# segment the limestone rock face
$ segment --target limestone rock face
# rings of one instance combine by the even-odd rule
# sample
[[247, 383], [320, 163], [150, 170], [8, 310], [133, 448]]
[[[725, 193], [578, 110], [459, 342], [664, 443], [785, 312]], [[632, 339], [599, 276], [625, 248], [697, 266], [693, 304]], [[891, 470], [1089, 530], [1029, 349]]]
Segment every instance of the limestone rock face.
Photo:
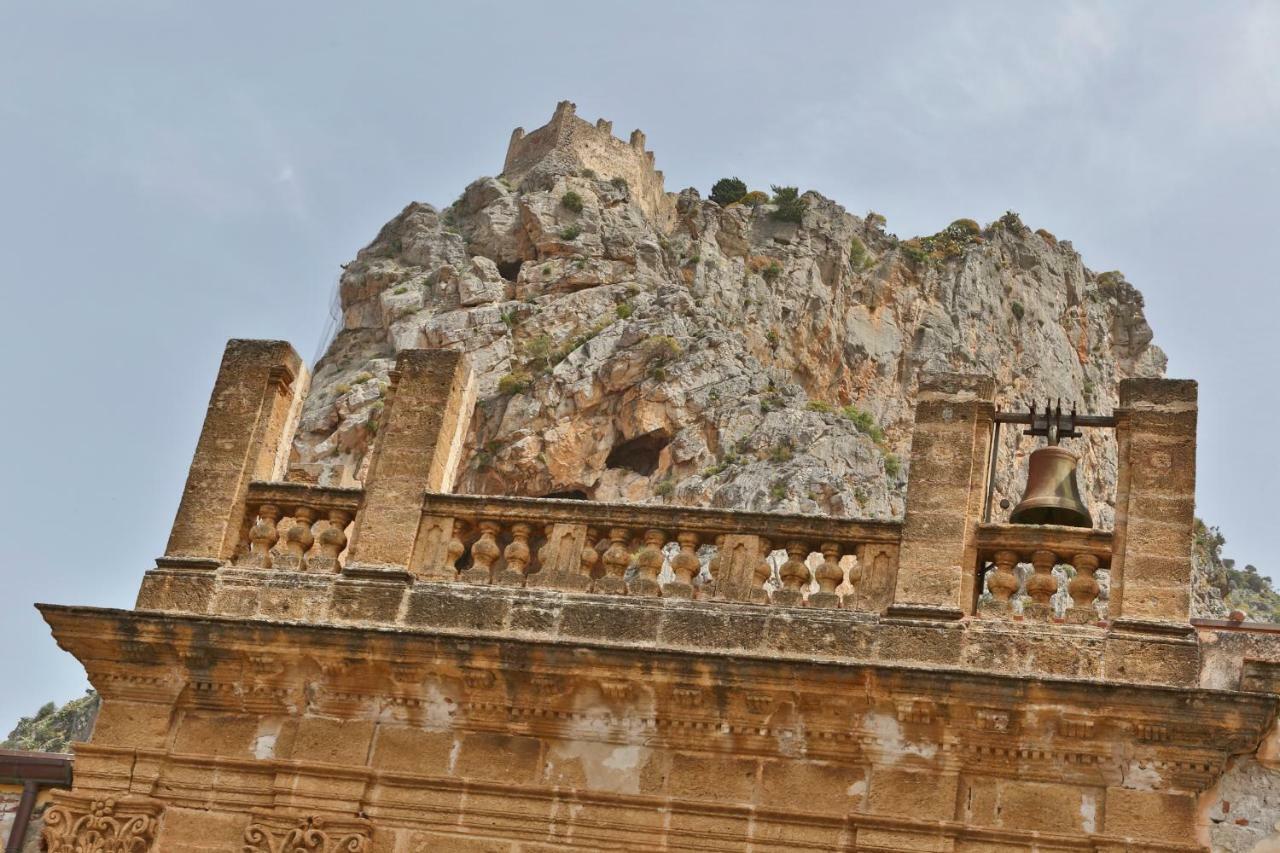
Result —
[[[1072, 247], [1007, 216], [983, 229], [958, 225], [925, 240], [898, 240], [876, 216], [860, 217], [815, 192], [805, 193], [801, 222], [780, 221], [772, 204], [721, 206], [689, 190], [641, 205], [621, 169], [575, 167], [583, 159], [554, 155], [512, 174], [477, 180], [446, 210], [410, 203], [345, 269], [340, 282], [343, 325], [317, 368], [294, 448], [292, 478], [348, 485], [362, 479], [395, 352], [409, 347], [447, 348], [467, 352], [477, 375], [480, 396], [456, 485], [459, 492], [562, 496], [884, 518], [902, 516], [914, 397], [921, 374], [935, 370], [996, 376], [1002, 408], [1058, 397], [1089, 412], [1110, 413], [1120, 378], [1162, 376], [1166, 362], [1144, 318], [1142, 296], [1116, 273], [1090, 272]], [[1082, 455], [1081, 482], [1097, 523], [1110, 527], [1116, 468], [1113, 436], [1095, 429], [1069, 445]], [[1031, 440], [1004, 431], [995, 501], [1020, 499]], [[587, 130], [564, 144], [581, 145]]]

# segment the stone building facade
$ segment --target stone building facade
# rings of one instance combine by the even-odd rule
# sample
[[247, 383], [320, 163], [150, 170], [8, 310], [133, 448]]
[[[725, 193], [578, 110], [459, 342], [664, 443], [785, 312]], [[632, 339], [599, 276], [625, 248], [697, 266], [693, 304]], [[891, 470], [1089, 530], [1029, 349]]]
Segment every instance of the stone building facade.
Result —
[[[49, 851], [385, 852], [585, 850], [1204, 851], [1223, 804], [1216, 787], [1233, 761], [1271, 761], [1280, 652], [1269, 634], [1191, 623], [1189, 610], [1196, 415], [1194, 382], [1126, 380], [1115, 417], [1121, 464], [1115, 531], [982, 523], [995, 410], [991, 379], [949, 374], [927, 378], [917, 404], [905, 517], [901, 523], [680, 507], [451, 494], [458, 444], [471, 413], [473, 378], [463, 355], [416, 349], [400, 353], [366, 479], [358, 489], [283, 482], [284, 454], [306, 382], [301, 360], [284, 342], [234, 341], [228, 344], [166, 552], [144, 576], [135, 610], [39, 605], [60, 646], [81, 660], [104, 703], [90, 742], [77, 745], [74, 788], [55, 794], [44, 832]], [[1023, 614], [1008, 606], [1017, 565], [1032, 566]], [[1073, 567], [1066, 610], [1052, 606], [1054, 566]], [[1110, 612], [1098, 610], [1098, 571], [1110, 571]]]

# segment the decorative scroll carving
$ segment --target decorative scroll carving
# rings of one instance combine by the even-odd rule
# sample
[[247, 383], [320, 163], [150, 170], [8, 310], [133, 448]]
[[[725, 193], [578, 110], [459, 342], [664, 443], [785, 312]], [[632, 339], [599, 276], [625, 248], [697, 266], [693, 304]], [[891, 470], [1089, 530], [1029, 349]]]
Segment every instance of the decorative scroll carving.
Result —
[[372, 824], [365, 819], [321, 816], [304, 816], [270, 813], [255, 813], [253, 820], [244, 832], [242, 853], [369, 853]]
[[165, 805], [156, 799], [135, 796], [95, 798], [87, 795], [59, 791], [54, 793], [54, 803], [45, 814], [42, 837], [43, 847], [48, 853], [150, 853], [156, 835], [158, 820]]

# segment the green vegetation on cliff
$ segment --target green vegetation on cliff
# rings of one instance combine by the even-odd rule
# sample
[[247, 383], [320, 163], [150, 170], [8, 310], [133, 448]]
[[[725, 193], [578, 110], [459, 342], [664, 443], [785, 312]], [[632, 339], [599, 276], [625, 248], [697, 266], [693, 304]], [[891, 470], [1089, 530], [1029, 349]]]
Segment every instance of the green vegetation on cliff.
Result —
[[44, 752], [69, 752], [71, 743], [87, 740], [93, 728], [100, 704], [100, 698], [96, 692], [90, 689], [85, 696], [71, 700], [59, 708], [51, 701], [41, 707], [34, 716], [21, 718], [6, 740], [0, 743], [0, 748]]
[[1236, 569], [1235, 560], [1221, 556], [1226, 540], [1219, 528], [1208, 526], [1197, 518], [1193, 543], [1193, 558], [1197, 567], [1201, 567], [1210, 586], [1218, 591], [1227, 609], [1244, 611], [1248, 621], [1280, 623], [1280, 592], [1274, 589], [1271, 579], [1261, 574], [1255, 566], [1247, 565], [1242, 569]]

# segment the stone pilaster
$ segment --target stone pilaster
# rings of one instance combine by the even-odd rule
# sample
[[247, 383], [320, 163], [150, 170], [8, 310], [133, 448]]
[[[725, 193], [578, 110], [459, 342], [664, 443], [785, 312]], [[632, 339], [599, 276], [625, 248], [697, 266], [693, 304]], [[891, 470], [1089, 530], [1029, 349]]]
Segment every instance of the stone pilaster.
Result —
[[994, 408], [994, 380], [989, 377], [955, 374], [943, 374], [924, 378], [919, 391], [913, 435], [906, 507], [893, 604], [887, 609], [890, 616], [956, 619], [971, 611], [975, 597], [976, 561], [975, 534], [985, 496]]
[[164, 558], [173, 563], [200, 561], [221, 562], [231, 559], [239, 542], [245, 518], [245, 499], [250, 481], [272, 479], [280, 472], [291, 436], [290, 422], [296, 415], [297, 404], [306, 389], [305, 365], [290, 345], [283, 341], [230, 340], [226, 347]]
[[408, 350], [399, 355], [365, 484], [365, 499], [355, 521], [349, 552], [347, 572], [385, 568], [402, 571], [413, 563], [414, 548], [421, 520], [425, 492], [451, 492], [462, 444], [475, 401], [474, 377], [462, 354], [448, 351]]
[[1120, 407], [1117, 411], [1118, 477], [1110, 599], [1117, 626], [1181, 629], [1189, 624], [1194, 510], [1197, 409], [1197, 385], [1193, 380], [1131, 379], [1119, 383]]

